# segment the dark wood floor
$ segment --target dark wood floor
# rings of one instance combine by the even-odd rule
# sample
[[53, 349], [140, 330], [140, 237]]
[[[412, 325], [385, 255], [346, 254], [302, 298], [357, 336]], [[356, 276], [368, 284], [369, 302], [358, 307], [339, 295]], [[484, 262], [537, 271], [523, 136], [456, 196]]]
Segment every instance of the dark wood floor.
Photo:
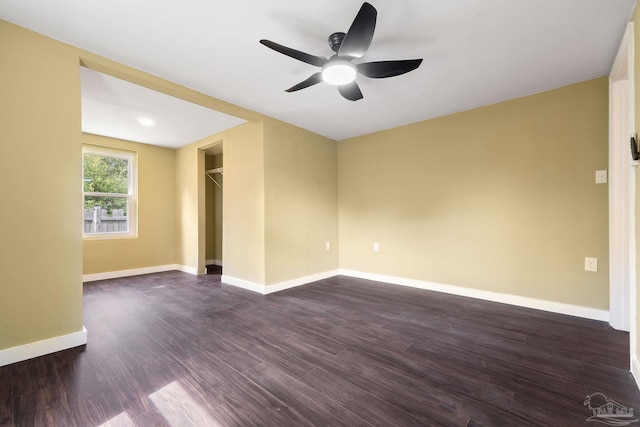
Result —
[[583, 403], [588, 393], [601, 392], [624, 406], [640, 410], [640, 394], [628, 370], [628, 334], [614, 331], [603, 323], [459, 297], [343, 277], [337, 277], [265, 297], [220, 283], [217, 275], [193, 276], [176, 271], [86, 284], [84, 290], [85, 323], [90, 335], [86, 348], [77, 348], [0, 368], [0, 425], [5, 426], [338, 426], [512, 426], [561, 426], [586, 425], [591, 412]]

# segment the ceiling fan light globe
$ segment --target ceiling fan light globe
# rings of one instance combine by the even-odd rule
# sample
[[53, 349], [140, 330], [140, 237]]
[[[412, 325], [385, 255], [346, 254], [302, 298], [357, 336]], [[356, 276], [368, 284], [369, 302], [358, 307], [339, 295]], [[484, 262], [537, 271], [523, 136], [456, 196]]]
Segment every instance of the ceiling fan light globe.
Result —
[[331, 61], [323, 67], [322, 76], [323, 81], [332, 85], [342, 85], [350, 83], [354, 81], [356, 76], [356, 68], [351, 62], [339, 60], [337, 61]]

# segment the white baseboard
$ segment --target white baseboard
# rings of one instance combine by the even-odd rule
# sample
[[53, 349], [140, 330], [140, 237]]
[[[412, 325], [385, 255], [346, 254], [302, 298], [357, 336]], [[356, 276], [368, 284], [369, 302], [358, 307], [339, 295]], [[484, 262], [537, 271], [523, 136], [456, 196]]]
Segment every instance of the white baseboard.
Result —
[[637, 356], [632, 354], [631, 357], [631, 372], [638, 387], [640, 388], [640, 362], [637, 357]]
[[175, 265], [174, 268], [176, 270], [191, 274], [193, 275], [204, 274], [204, 272], [199, 272], [197, 268], [195, 267], [186, 266], [182, 265]]
[[222, 266], [222, 260], [216, 259], [208, 259], [205, 261], [205, 265], [211, 265]]
[[405, 286], [451, 294], [496, 302], [568, 315], [596, 320], [609, 322], [609, 312], [605, 310], [531, 298], [476, 289], [405, 278], [364, 272], [345, 269], [338, 269], [340, 275], [382, 282], [390, 284]]
[[248, 290], [259, 293], [265, 295], [265, 286], [260, 284], [242, 279], [237, 278], [223, 274], [221, 277], [221, 283], [227, 284]]
[[333, 270], [329, 271], [306, 276], [278, 283], [265, 286], [265, 294], [275, 293], [280, 291], [314, 282], [336, 276], [338, 275], [338, 270]]
[[300, 286], [320, 280], [336, 276], [338, 274], [338, 270], [324, 272], [302, 277], [269, 285], [264, 285], [225, 275], [222, 275], [221, 282], [259, 293], [265, 295], [281, 291], [295, 287]]
[[186, 271], [179, 268], [182, 267], [175, 264], [158, 266], [124, 270], [83, 275], [83, 282], [88, 282], [133, 276], [167, 271], [176, 270]]
[[199, 272], [197, 268], [193, 267], [176, 264], [165, 265], [125, 270], [107, 272], [83, 275], [83, 282], [88, 282], [126, 277], [162, 272], [176, 270], [195, 275], [206, 273], [204, 272]]
[[437, 283], [386, 275], [377, 274], [345, 269], [339, 269], [282, 282], [267, 286], [226, 275], [222, 275], [221, 282], [266, 295], [338, 275], [341, 275], [427, 290], [474, 298], [528, 308], [568, 315], [608, 322], [609, 318], [609, 312], [605, 310], [519, 296]]
[[48, 354], [87, 344], [87, 331], [84, 325], [82, 331], [77, 332], [22, 345], [0, 350], [0, 366], [4, 366]]
[[[303, 285], [338, 275], [342, 275], [376, 281], [457, 295], [557, 313], [609, 322], [609, 312], [605, 310], [531, 298], [476, 289], [400, 277], [370, 273], [346, 269], [338, 269], [294, 279], [269, 285], [264, 285], [222, 274], [221, 282], [256, 292], [264, 295]], [[202, 274], [197, 268], [174, 264], [168, 265], [84, 275], [82, 281], [87, 282], [174, 270], [180, 271], [195, 275]]]

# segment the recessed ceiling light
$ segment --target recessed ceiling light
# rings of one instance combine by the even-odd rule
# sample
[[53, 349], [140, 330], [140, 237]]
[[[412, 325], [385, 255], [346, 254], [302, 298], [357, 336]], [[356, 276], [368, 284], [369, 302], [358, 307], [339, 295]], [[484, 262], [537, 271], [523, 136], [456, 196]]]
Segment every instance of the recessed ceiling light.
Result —
[[141, 117], [143, 118], [138, 118], [138, 122], [143, 126], [149, 127], [154, 126], [154, 121], [152, 120], [153, 119]]

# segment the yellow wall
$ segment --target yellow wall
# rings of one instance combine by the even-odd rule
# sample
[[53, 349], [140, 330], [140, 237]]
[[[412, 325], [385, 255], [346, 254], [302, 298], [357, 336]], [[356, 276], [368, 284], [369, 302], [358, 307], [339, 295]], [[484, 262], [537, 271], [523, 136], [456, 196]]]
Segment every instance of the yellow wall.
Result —
[[82, 290], [81, 185], [80, 78], [78, 56], [72, 48], [0, 20], [0, 180], [3, 184], [0, 190], [0, 350], [40, 340], [82, 331]]
[[[206, 165], [198, 166], [199, 159], [205, 159], [203, 149], [222, 142], [224, 147], [224, 175], [222, 221], [224, 275], [261, 285], [267, 285], [337, 269], [337, 163], [336, 142], [272, 119], [256, 123], [248, 123], [204, 139], [177, 150], [177, 175], [179, 204], [178, 233], [181, 244], [182, 264], [190, 268], [204, 269], [206, 250], [206, 210], [200, 209], [206, 205]], [[335, 244], [330, 252], [325, 249], [327, 239]]]
[[176, 207], [175, 150], [83, 133], [83, 143], [132, 151], [137, 154], [138, 174], [138, 237], [119, 239], [85, 239], [83, 243], [83, 274], [90, 274], [140, 268], [169, 265], [176, 263], [176, 226]]
[[[605, 77], [535, 95], [340, 142], [338, 146], [340, 268], [441, 283], [608, 310], [608, 220], [607, 185], [595, 185], [595, 170], [608, 168], [608, 85]], [[599, 272], [584, 272], [584, 256], [599, 257]], [[373, 242], [380, 243], [380, 253], [373, 253]]]
[[176, 176], [178, 204], [177, 230], [179, 243], [178, 256], [181, 265], [203, 272], [206, 252], [206, 198], [205, 153], [201, 150], [219, 142], [223, 142], [225, 167], [223, 199], [223, 246], [225, 274], [256, 283], [264, 283], [264, 167], [262, 122], [243, 124], [227, 131], [211, 136], [176, 150], [177, 160]]
[[223, 137], [224, 163], [223, 214], [223, 271], [225, 275], [255, 283], [264, 284], [265, 278], [265, 248], [264, 229], [265, 225], [264, 204], [264, 165], [263, 122], [242, 125], [227, 132]]
[[176, 224], [176, 237], [177, 245], [176, 249], [177, 261], [178, 265], [186, 266], [200, 273], [204, 273], [204, 265], [198, 266], [198, 254], [199, 248], [198, 237], [199, 233], [198, 212], [198, 169], [199, 163], [198, 152], [183, 148], [176, 151]]
[[[266, 284], [272, 284], [334, 270], [338, 268], [337, 187], [337, 151], [336, 142], [280, 122], [266, 121], [265, 126], [265, 200]], [[328, 251], [324, 248], [326, 240], [332, 242], [332, 249]]]

